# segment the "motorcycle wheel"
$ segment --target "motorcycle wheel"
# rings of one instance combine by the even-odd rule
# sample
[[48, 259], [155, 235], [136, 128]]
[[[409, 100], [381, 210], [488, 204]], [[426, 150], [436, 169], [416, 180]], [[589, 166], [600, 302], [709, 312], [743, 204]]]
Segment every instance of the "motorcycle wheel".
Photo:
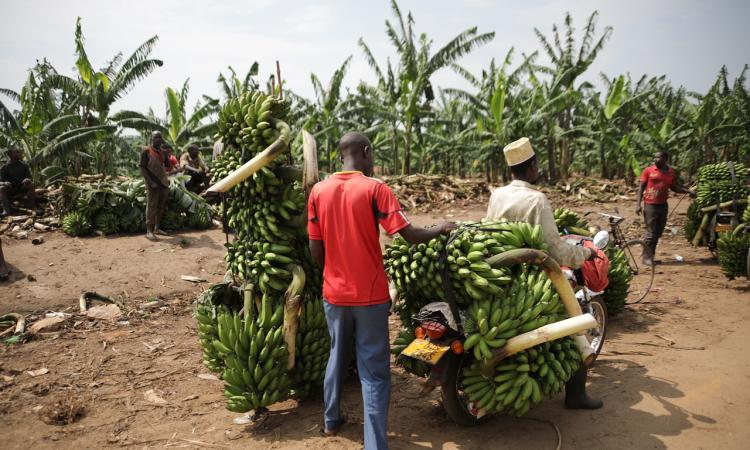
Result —
[[604, 300], [600, 295], [595, 297], [591, 298], [587, 308], [588, 312], [592, 314], [598, 323], [598, 327], [587, 330], [585, 335], [594, 351], [595, 356], [594, 360], [597, 358], [603, 347], [606, 336], [608, 321], [608, 314], [606, 304]]
[[458, 357], [452, 357], [446, 368], [445, 380], [441, 387], [441, 392], [443, 407], [449, 418], [459, 425], [464, 426], [476, 426], [486, 421], [492, 415], [490, 414], [479, 418], [469, 410], [468, 399], [463, 393], [461, 389], [461, 382], [463, 378], [463, 369], [468, 359], [465, 355]]

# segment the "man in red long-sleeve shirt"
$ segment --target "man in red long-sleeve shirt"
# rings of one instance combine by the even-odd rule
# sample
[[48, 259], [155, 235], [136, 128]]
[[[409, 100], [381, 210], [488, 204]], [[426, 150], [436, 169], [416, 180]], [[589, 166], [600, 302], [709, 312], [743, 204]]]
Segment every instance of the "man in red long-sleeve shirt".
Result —
[[384, 182], [371, 177], [373, 170], [373, 152], [369, 140], [361, 133], [348, 133], [340, 140], [339, 149], [343, 158], [343, 169], [313, 187], [308, 204], [308, 229], [311, 254], [317, 263], [323, 267], [325, 310], [331, 341], [331, 349], [324, 382], [325, 421], [323, 431], [326, 436], [335, 435], [343, 423], [339, 408], [341, 385], [353, 344], [356, 348], [357, 364], [364, 402], [365, 440], [365, 450], [387, 450], [387, 418], [390, 389], [390, 363], [388, 325], [390, 298], [379, 239], [379, 225], [389, 234], [398, 233], [412, 244], [428, 241], [438, 235], [447, 233], [456, 226], [449, 222], [430, 229], [416, 228], [410, 224], [395, 196]]

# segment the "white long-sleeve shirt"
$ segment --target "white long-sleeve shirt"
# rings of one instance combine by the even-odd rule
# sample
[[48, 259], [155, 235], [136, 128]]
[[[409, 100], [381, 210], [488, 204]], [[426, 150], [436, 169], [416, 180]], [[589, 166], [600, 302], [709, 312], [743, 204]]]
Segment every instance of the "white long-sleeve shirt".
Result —
[[504, 218], [510, 221], [523, 221], [534, 225], [539, 224], [542, 228], [545, 241], [548, 245], [549, 254], [561, 265], [576, 269], [580, 267], [589, 255], [588, 249], [568, 244], [561, 239], [554, 220], [553, 210], [545, 195], [536, 189], [532, 184], [518, 180], [514, 180], [509, 184], [495, 190], [491, 196], [487, 213], [487, 219], [499, 219]]

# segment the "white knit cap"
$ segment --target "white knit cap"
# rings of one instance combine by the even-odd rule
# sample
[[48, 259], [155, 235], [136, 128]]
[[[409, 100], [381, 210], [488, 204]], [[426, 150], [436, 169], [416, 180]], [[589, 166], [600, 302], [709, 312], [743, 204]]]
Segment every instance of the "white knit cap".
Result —
[[530, 143], [530, 141], [527, 137], [523, 137], [505, 146], [503, 150], [506, 161], [508, 166], [516, 166], [532, 158], [535, 154], [535, 153]]

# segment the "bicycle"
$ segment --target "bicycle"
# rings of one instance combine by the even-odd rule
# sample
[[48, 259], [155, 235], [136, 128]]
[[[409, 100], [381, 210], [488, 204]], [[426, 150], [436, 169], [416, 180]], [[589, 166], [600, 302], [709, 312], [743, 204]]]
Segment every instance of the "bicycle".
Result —
[[[619, 224], [626, 220], [622, 217], [605, 213], [591, 211], [584, 213], [584, 217], [594, 214], [607, 219], [609, 225], [610, 241], [610, 245], [620, 249], [625, 253], [633, 277], [630, 283], [628, 294], [635, 299], [625, 304], [634, 304], [639, 303], [644, 299], [651, 289], [655, 274], [656, 260], [653, 261], [653, 266], [649, 267], [641, 262], [643, 256], [646, 251], [646, 243], [640, 239], [627, 239]], [[645, 277], [638, 275], [643, 275], [649, 269]]]

